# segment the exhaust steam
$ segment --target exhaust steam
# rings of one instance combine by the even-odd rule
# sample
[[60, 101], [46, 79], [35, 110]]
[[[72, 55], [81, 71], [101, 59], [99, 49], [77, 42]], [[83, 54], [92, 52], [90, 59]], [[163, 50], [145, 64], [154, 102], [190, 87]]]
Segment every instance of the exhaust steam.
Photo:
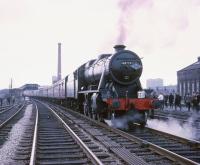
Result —
[[132, 21], [128, 20], [133, 16], [133, 12], [134, 12], [140, 8], [143, 7], [148, 7], [152, 5], [152, 0], [119, 0], [118, 5], [118, 6], [120, 10], [120, 14], [118, 22], [119, 34], [117, 38], [117, 44], [125, 44], [125, 42], [127, 38], [128, 30], [129, 32], [128, 27], [130, 26], [130, 22]]
[[105, 121], [108, 125], [112, 127], [121, 129], [126, 130], [130, 129], [129, 128], [129, 122], [131, 123], [135, 123], [133, 122], [137, 123], [141, 121], [142, 119], [143, 121], [143, 116], [141, 114], [137, 113], [136, 113], [133, 111], [129, 111], [128, 114], [125, 115], [121, 117], [112, 118], [111, 120], [105, 120]]
[[183, 123], [174, 118], [168, 118], [170, 119], [166, 121], [155, 119], [148, 120], [147, 123], [148, 127], [172, 134], [185, 138], [193, 139], [194, 140], [198, 139], [197, 134], [197, 129], [193, 126], [194, 120], [195, 122], [195, 117], [193, 116], [189, 118], [188, 118], [187, 122]]

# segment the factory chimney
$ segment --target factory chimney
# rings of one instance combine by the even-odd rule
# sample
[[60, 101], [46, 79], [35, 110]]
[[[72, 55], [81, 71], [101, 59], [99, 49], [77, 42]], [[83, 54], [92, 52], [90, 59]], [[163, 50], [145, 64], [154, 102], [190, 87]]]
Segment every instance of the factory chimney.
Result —
[[61, 78], [61, 43], [58, 43], [58, 64], [57, 77], [57, 81], [61, 80], [62, 76]]

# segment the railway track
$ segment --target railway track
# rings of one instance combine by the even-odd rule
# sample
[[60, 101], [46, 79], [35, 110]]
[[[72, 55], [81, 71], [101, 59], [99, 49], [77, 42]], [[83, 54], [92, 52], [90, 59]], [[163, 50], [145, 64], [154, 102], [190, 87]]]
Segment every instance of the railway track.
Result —
[[[9, 114], [0, 125], [0, 155], [1, 155], [0, 159], [2, 164], [10, 164], [8, 163], [14, 164], [9, 161], [14, 161], [14, 159], [17, 158], [13, 155], [15, 155], [13, 151], [14, 151], [18, 144], [17, 139], [19, 138], [18, 135], [18, 131], [23, 131], [21, 130], [20, 129], [20, 124], [17, 125], [23, 116], [25, 111], [26, 104], [24, 104], [17, 107], [15, 107], [15, 109], [12, 114], [12, 116], [9, 112]], [[2, 116], [4, 117], [6, 116], [0, 115], [2, 118]], [[7, 159], [10, 158], [9, 160]], [[11, 160], [12, 158], [13, 160]]]
[[[108, 164], [114, 165], [129, 164], [150, 164], [154, 165], [161, 164], [169, 165], [174, 164], [199, 164], [199, 142], [189, 141], [182, 138], [178, 139], [167, 134], [152, 130], [148, 128], [140, 129], [136, 127], [131, 131], [127, 132], [112, 128], [102, 123], [100, 123], [85, 116], [70, 110], [50, 104], [37, 102], [37, 106], [33, 104], [27, 108], [22, 108], [18, 115], [12, 119], [12, 122], [2, 127], [1, 133], [6, 132], [4, 142], [8, 136], [8, 133], [15, 123], [22, 118], [24, 113], [29, 113], [30, 119], [26, 123], [24, 132], [20, 141], [15, 150], [16, 150], [12, 157], [12, 161], [8, 163], [24, 165], [28, 164], [32, 165], [37, 164]], [[152, 135], [148, 132], [153, 132]]]
[[2, 114], [8, 112], [10, 110], [14, 109], [14, 108], [19, 106], [24, 103], [19, 103], [17, 104], [16, 104], [4, 107], [0, 108], [0, 114]]
[[200, 114], [195, 112], [191, 112], [179, 111], [180, 110], [175, 111], [163, 110], [165, 111], [160, 110], [159, 111], [155, 111], [155, 117], [165, 118], [169, 118], [169, 117], [178, 119], [179, 120], [187, 122], [189, 118], [190, 119], [193, 118], [193, 122], [200, 122]]
[[186, 158], [195, 162], [200, 163], [200, 142], [184, 138], [170, 134], [161, 131], [146, 127], [142, 129], [140, 129], [142, 128], [137, 126], [131, 130], [127, 131], [127, 133], [131, 134], [144, 140], [159, 146], [165, 149], [182, 156]]
[[[32, 151], [30, 164], [59, 164], [57, 165], [64, 164], [103, 164], [102, 158], [109, 164], [121, 164], [115, 160], [115, 157], [111, 160], [108, 153], [107, 155], [99, 146], [92, 142], [90, 138], [84, 135], [84, 133], [80, 131], [77, 127], [72, 125], [72, 123], [67, 123], [62, 120], [56, 113], [53, 109], [48, 108], [42, 104], [38, 103], [38, 118], [36, 124], [37, 124], [35, 133], [34, 138]], [[70, 124], [70, 127], [67, 125]]]
[[98, 141], [98, 143], [103, 145], [110, 152], [123, 161], [127, 164], [198, 164], [198, 162], [195, 162], [175, 153], [165, 149], [159, 146], [128, 133], [109, 127], [103, 123], [99, 123], [93, 120], [73, 111], [67, 110], [63, 108], [55, 106], [50, 106], [57, 111], [64, 121], [69, 120], [75, 125], [83, 130], [88, 134], [94, 138]]
[[0, 111], [8, 108], [12, 106], [10, 105], [3, 105], [5, 106], [0, 106]]
[[0, 128], [2, 127], [13, 118], [22, 110], [25, 105], [23, 104], [17, 104], [15, 105], [10, 107], [0, 112]]

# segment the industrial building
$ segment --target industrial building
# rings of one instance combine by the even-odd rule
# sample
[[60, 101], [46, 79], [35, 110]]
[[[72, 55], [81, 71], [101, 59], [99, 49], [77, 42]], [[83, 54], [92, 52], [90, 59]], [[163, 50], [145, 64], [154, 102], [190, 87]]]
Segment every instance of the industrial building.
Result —
[[163, 79], [159, 78], [155, 78], [157, 79], [147, 79], [146, 84], [146, 88], [148, 89], [151, 88], [149, 89], [154, 89], [158, 88], [163, 87]]
[[189, 93], [191, 96], [193, 93], [194, 92], [199, 92], [200, 86], [200, 57], [198, 57], [198, 61], [182, 69], [177, 72], [177, 83], [178, 81], [177, 87], [178, 91], [181, 96], [185, 96], [185, 94]]

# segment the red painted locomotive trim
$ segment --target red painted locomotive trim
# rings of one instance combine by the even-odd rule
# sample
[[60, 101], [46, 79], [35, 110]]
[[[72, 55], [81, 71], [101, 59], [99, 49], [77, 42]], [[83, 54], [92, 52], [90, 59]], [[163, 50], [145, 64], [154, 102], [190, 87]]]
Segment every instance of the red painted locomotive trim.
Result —
[[111, 98], [107, 100], [108, 107], [114, 110], [124, 111], [128, 111], [130, 109], [135, 109], [140, 111], [156, 109], [153, 106], [153, 102], [157, 100], [156, 99], [146, 98], [117, 98], [115, 99]]

